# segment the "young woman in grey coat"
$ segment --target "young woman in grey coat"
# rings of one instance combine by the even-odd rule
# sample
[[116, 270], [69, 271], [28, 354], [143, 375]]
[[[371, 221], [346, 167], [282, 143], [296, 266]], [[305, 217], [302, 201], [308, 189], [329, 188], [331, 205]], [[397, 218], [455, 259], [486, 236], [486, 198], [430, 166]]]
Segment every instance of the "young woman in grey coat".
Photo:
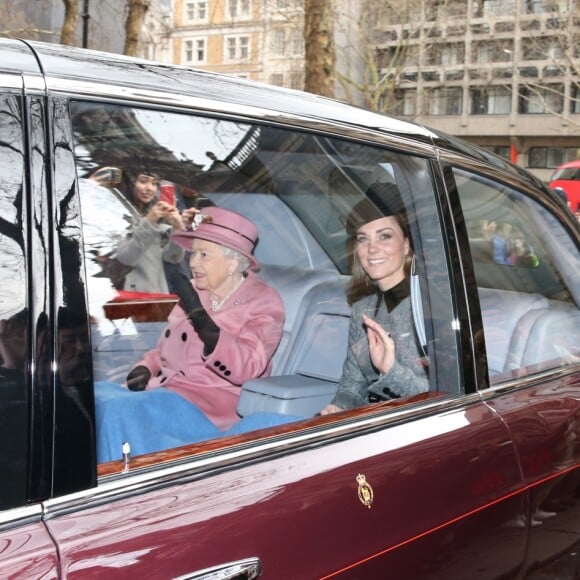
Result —
[[170, 240], [171, 231], [182, 231], [183, 225], [179, 212], [174, 205], [158, 199], [159, 179], [155, 174], [142, 171], [132, 181], [128, 198], [139, 213], [134, 218], [132, 229], [127, 237], [118, 245], [116, 259], [123, 264], [131, 268], [126, 275], [123, 289], [131, 291], [168, 293], [169, 289], [166, 278], [163, 263], [178, 264], [184, 259], [184, 250]]
[[347, 354], [337, 392], [332, 402], [320, 412], [326, 414], [356, 407], [376, 401], [407, 396], [428, 391], [427, 362], [417, 341], [411, 309], [408, 269], [412, 251], [405, 210], [397, 188], [393, 184], [379, 183], [370, 188], [365, 198], [355, 206], [349, 215], [346, 226], [351, 252], [352, 276], [347, 298], [352, 307]]

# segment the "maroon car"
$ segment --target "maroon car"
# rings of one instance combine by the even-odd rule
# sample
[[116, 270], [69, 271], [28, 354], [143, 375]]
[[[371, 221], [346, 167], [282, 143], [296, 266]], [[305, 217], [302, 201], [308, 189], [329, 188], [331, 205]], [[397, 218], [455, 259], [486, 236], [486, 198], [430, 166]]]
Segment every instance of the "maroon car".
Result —
[[[4, 578], [90, 578], [439, 579], [578, 578], [580, 573], [580, 229], [555, 193], [520, 168], [464, 142], [423, 127], [314, 96], [219, 75], [79, 49], [0, 39], [0, 466], [0, 575]], [[164, 192], [178, 208], [217, 206], [240, 212], [259, 226], [258, 274], [279, 292], [285, 307], [284, 329], [269, 374], [239, 385], [238, 421], [226, 430], [202, 433], [186, 422], [182, 438], [170, 441], [163, 430], [137, 434], [150, 423], [135, 411], [136, 425], [122, 429], [128, 410], [110, 395], [163, 333], [177, 295], [124, 287], [114, 248], [127, 236], [133, 210], [121, 187], [122, 171], [146, 167], [160, 177]], [[351, 310], [345, 294], [351, 277], [345, 222], [376, 182], [396, 186], [412, 220], [410, 233], [415, 257], [410, 278], [413, 338], [423, 355], [429, 390], [413, 396], [384, 395], [344, 412], [319, 414], [335, 396], [347, 351]], [[166, 425], [179, 423], [177, 415], [165, 415]]]

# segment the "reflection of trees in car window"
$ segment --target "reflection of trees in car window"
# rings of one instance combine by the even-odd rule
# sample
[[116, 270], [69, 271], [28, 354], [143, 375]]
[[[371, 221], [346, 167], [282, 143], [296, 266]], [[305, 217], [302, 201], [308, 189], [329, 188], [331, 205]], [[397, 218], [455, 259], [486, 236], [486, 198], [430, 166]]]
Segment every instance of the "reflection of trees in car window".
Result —
[[28, 341], [29, 313], [27, 297], [27, 277], [25, 243], [27, 232], [24, 197], [24, 143], [19, 102], [15, 96], [2, 96], [0, 100], [0, 180], [3, 185], [0, 192], [0, 471], [2, 475], [0, 482], [0, 510], [18, 506], [24, 502], [27, 479], [27, 434], [29, 430], [28, 391], [29, 346]]

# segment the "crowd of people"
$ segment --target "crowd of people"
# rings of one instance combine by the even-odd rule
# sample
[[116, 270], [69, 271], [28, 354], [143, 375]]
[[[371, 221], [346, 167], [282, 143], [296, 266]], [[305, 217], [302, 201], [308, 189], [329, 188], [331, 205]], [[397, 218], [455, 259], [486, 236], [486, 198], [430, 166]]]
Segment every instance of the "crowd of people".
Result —
[[489, 245], [488, 251], [490, 259], [497, 264], [532, 268], [538, 265], [538, 259], [531, 244], [528, 243], [524, 234], [518, 230], [514, 230], [510, 224], [502, 224], [498, 226], [497, 222], [492, 220], [481, 220], [480, 227], [482, 237]]

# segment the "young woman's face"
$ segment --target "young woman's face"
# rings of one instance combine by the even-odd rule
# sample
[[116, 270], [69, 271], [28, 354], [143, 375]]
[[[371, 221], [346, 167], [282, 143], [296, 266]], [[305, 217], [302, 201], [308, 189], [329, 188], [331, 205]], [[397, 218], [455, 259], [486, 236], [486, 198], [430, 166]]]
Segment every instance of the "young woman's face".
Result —
[[356, 253], [362, 267], [367, 274], [377, 285], [383, 291], [389, 290], [405, 278], [404, 265], [409, 249], [409, 244], [401, 227], [393, 215], [375, 220], [363, 225], [357, 230], [356, 239]]
[[139, 174], [136, 179], [134, 187], [134, 197], [136, 201], [143, 205], [146, 205], [154, 199], [157, 193], [159, 182], [156, 177], [144, 174]]
[[231, 276], [237, 265], [237, 259], [224, 255], [221, 245], [208, 241], [195, 238], [192, 243], [192, 249], [189, 262], [196, 289], [206, 290], [221, 298], [231, 290]]

